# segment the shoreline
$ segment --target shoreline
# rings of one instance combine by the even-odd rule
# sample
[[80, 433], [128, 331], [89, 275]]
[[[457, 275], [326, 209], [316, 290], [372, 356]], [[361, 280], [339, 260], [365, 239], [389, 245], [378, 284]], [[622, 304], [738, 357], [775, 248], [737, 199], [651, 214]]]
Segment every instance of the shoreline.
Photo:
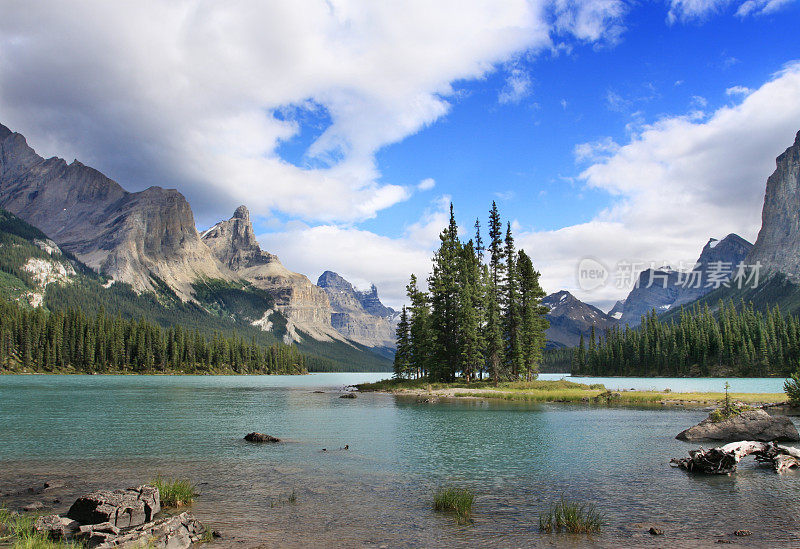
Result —
[[[629, 406], [680, 406], [703, 407], [719, 404], [726, 397], [724, 392], [679, 392], [669, 391], [609, 390], [603, 385], [578, 383], [565, 380], [551, 381], [540, 380], [529, 382], [502, 382], [496, 387], [486, 382], [427, 383], [423, 380], [391, 380], [355, 385], [362, 392], [376, 392], [428, 400], [435, 399], [461, 399], [496, 400], [538, 403], [566, 403], [596, 405]], [[783, 407], [788, 399], [784, 393], [732, 393], [728, 396], [734, 401], [753, 406]]]

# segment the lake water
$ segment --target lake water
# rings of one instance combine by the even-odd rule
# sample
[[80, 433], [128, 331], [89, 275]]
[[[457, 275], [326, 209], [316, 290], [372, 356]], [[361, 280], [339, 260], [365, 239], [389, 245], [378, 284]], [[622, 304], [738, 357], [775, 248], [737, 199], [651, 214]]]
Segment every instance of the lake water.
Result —
[[[0, 376], [0, 500], [13, 507], [37, 500], [61, 513], [76, 496], [91, 489], [121, 487], [146, 482], [158, 474], [191, 478], [202, 493], [191, 511], [224, 536], [216, 547], [342, 546], [347, 547], [466, 547], [593, 546], [712, 547], [719, 538], [754, 547], [788, 547], [796, 545], [800, 532], [800, 473], [778, 475], [747, 460], [732, 477], [694, 477], [668, 466], [669, 458], [682, 457], [697, 445], [674, 440], [675, 434], [706, 417], [702, 410], [613, 408], [558, 404], [546, 405], [468, 400], [445, 401], [433, 404], [382, 394], [360, 394], [357, 399], [339, 399], [346, 385], [381, 378], [387, 374], [318, 374], [306, 376]], [[563, 496], [594, 503], [607, 519], [606, 531], [594, 537], [539, 534], [538, 513]], [[469, 487], [477, 491], [473, 525], [461, 526], [431, 510], [433, 491], [442, 483]], [[673, 381], [710, 383], [708, 390], [718, 390], [719, 380], [636, 380], [629, 378], [589, 379], [612, 388], [681, 388]], [[251, 445], [240, 439], [251, 430], [269, 433], [287, 441], [276, 445]], [[734, 390], [781, 390], [765, 383], [782, 380], [731, 380]], [[27, 489], [55, 479], [67, 484], [57, 491], [31, 494]], [[646, 533], [650, 525], [659, 525], [667, 534], [657, 539]], [[732, 531], [744, 528], [754, 532], [749, 538], [733, 538]], [[294, 491], [297, 503], [286, 501]]]

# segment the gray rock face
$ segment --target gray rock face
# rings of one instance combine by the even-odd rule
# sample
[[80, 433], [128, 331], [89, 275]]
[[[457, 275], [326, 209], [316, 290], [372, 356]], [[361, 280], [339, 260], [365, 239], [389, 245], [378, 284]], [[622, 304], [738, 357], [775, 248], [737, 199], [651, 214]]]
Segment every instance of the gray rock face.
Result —
[[160, 510], [160, 495], [156, 488], [149, 486], [112, 491], [103, 490], [92, 493], [77, 499], [65, 516], [53, 515], [38, 517], [34, 526], [36, 530], [56, 540], [78, 540], [90, 547], [102, 549], [152, 547], [170, 549], [185, 549], [202, 539], [205, 529], [201, 523], [188, 513], [160, 518], [154, 518]]
[[709, 440], [728, 441], [751, 440], [766, 442], [773, 441], [796, 441], [800, 440], [797, 429], [789, 418], [785, 416], [772, 416], [760, 409], [745, 411], [734, 417], [715, 423], [708, 418], [696, 425], [678, 434], [677, 439], [690, 441]]
[[95, 524], [108, 523], [118, 528], [124, 528], [134, 526], [148, 522], [160, 511], [160, 496], [157, 489], [150, 486], [138, 486], [140, 487], [112, 491], [104, 490], [93, 492], [76, 500], [67, 513], [66, 517], [82, 524]]
[[747, 259], [747, 264], [755, 264], [758, 260], [763, 266], [762, 275], [778, 272], [785, 273], [792, 280], [796, 282], [800, 280], [800, 200], [800, 132], [798, 132], [794, 144], [776, 159], [776, 171], [767, 179], [766, 189], [762, 213], [762, 225], [755, 244]]
[[376, 287], [372, 285], [369, 291], [357, 291], [352, 284], [336, 273], [326, 270], [319, 278], [317, 284], [327, 293], [332, 309], [331, 324], [338, 332], [347, 338], [369, 347], [381, 347], [391, 349], [396, 348], [395, 331], [399, 318], [397, 312], [381, 303], [379, 299]]
[[669, 269], [648, 269], [641, 272], [636, 284], [624, 302], [619, 321], [634, 326], [639, 324], [642, 316], [648, 314], [655, 309], [659, 313], [693, 302], [718, 287], [734, 275], [737, 265], [745, 261], [752, 247], [749, 242], [733, 233], [720, 240], [710, 239], [703, 249], [697, 261], [691, 271], [682, 273]]
[[177, 190], [154, 187], [132, 194], [101, 173], [76, 161], [69, 164], [59, 158], [43, 159], [29, 147], [24, 137], [0, 124], [0, 205], [40, 229], [63, 248], [73, 253], [86, 264], [132, 286], [139, 291], [153, 289], [152, 273], [162, 279], [184, 299], [191, 298], [191, 283], [199, 277], [231, 279], [230, 273], [220, 267], [201, 240], [196, 230], [192, 211], [184, 197]]
[[343, 339], [331, 324], [331, 305], [325, 292], [311, 283], [306, 276], [291, 271], [282, 265], [277, 256], [261, 250], [256, 238], [247, 208], [241, 205], [229, 220], [220, 222], [202, 233], [202, 241], [219, 261], [238, 276], [250, 282], [256, 287], [267, 291], [274, 299], [276, 308], [287, 318], [288, 338], [295, 340], [303, 339], [297, 331], [303, 332], [318, 340]]
[[569, 347], [578, 346], [581, 334], [585, 337], [588, 345], [588, 338], [593, 325], [598, 336], [603, 334], [605, 330], [614, 324], [614, 320], [601, 310], [577, 299], [569, 292], [563, 290], [549, 295], [542, 299], [541, 304], [551, 309], [546, 316], [550, 323], [546, 335], [549, 346], [554, 347], [565, 346]]

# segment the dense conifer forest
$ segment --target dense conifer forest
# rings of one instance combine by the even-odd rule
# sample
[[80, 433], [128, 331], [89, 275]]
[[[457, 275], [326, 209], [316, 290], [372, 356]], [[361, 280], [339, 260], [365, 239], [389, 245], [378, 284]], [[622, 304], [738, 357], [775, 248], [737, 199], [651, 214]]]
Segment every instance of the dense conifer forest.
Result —
[[0, 371], [101, 373], [221, 373], [292, 374], [304, 373], [315, 366], [318, 359], [304, 355], [292, 346], [277, 343], [266, 347], [236, 336], [226, 337], [216, 334], [209, 338], [197, 331], [175, 326], [164, 329], [157, 324], [144, 320], [125, 319], [100, 312], [95, 315], [88, 315], [77, 309], [50, 312], [22, 307], [16, 303], [3, 300], [0, 304]]
[[617, 327], [602, 335], [592, 333], [586, 342], [582, 339], [572, 356], [572, 373], [576, 375], [611, 376], [652, 376], [685, 377], [728, 376], [753, 377], [787, 376], [796, 370], [800, 357], [800, 320], [794, 315], [784, 316], [777, 305], [760, 312], [750, 303], [741, 302], [737, 307], [731, 302], [720, 301], [716, 314], [706, 305], [683, 309], [678, 316], [666, 321], [660, 320], [654, 312], [644, 318], [642, 323], [638, 328]]
[[517, 251], [509, 222], [504, 229], [497, 207], [493, 202], [489, 218], [489, 243], [485, 248], [480, 231], [480, 222], [475, 220], [475, 237], [465, 243], [458, 238], [458, 228], [451, 204], [449, 225], [440, 235], [441, 244], [433, 258], [433, 268], [428, 280], [428, 292], [422, 291], [415, 276], [411, 276], [406, 292], [411, 306], [403, 308], [397, 331], [397, 351], [394, 364], [395, 378], [426, 377], [432, 381], [449, 382], [460, 376], [468, 381], [488, 377], [495, 381], [504, 380], [533, 379], [537, 374], [543, 351], [548, 323], [544, 315], [548, 309], [540, 303], [545, 294], [539, 283], [539, 272], [534, 269], [531, 259], [523, 250]]

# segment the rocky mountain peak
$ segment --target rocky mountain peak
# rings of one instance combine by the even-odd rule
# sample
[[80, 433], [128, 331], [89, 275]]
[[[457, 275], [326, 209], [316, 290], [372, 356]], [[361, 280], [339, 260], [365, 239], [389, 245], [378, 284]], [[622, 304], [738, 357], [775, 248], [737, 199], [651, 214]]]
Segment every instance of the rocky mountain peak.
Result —
[[762, 275], [778, 272], [784, 273], [794, 281], [800, 280], [800, 218], [800, 145], [800, 132], [798, 132], [793, 145], [787, 148], [776, 160], [776, 169], [767, 180], [764, 202], [762, 212], [762, 225], [755, 244], [747, 257], [747, 264], [761, 263], [763, 267]]
[[550, 323], [546, 335], [550, 346], [577, 346], [581, 335], [588, 336], [594, 326], [597, 334], [601, 334], [614, 323], [613, 319], [597, 308], [580, 300], [565, 289], [543, 297], [541, 304], [551, 309], [546, 316]]
[[321, 288], [355, 293], [355, 290], [351, 283], [338, 274], [329, 270], [324, 271], [318, 279], [317, 284]]
[[202, 240], [211, 250], [218, 260], [234, 272], [255, 266], [277, 261], [277, 257], [261, 250], [253, 229], [248, 210], [245, 206], [239, 206], [229, 220], [220, 222], [202, 233]]
[[240, 205], [234, 212], [233, 218], [238, 219], [245, 220], [249, 225], [250, 221], [250, 216], [248, 208], [244, 205]]
[[3, 139], [12, 134], [11, 130], [2, 124], [0, 124], [0, 139]]

